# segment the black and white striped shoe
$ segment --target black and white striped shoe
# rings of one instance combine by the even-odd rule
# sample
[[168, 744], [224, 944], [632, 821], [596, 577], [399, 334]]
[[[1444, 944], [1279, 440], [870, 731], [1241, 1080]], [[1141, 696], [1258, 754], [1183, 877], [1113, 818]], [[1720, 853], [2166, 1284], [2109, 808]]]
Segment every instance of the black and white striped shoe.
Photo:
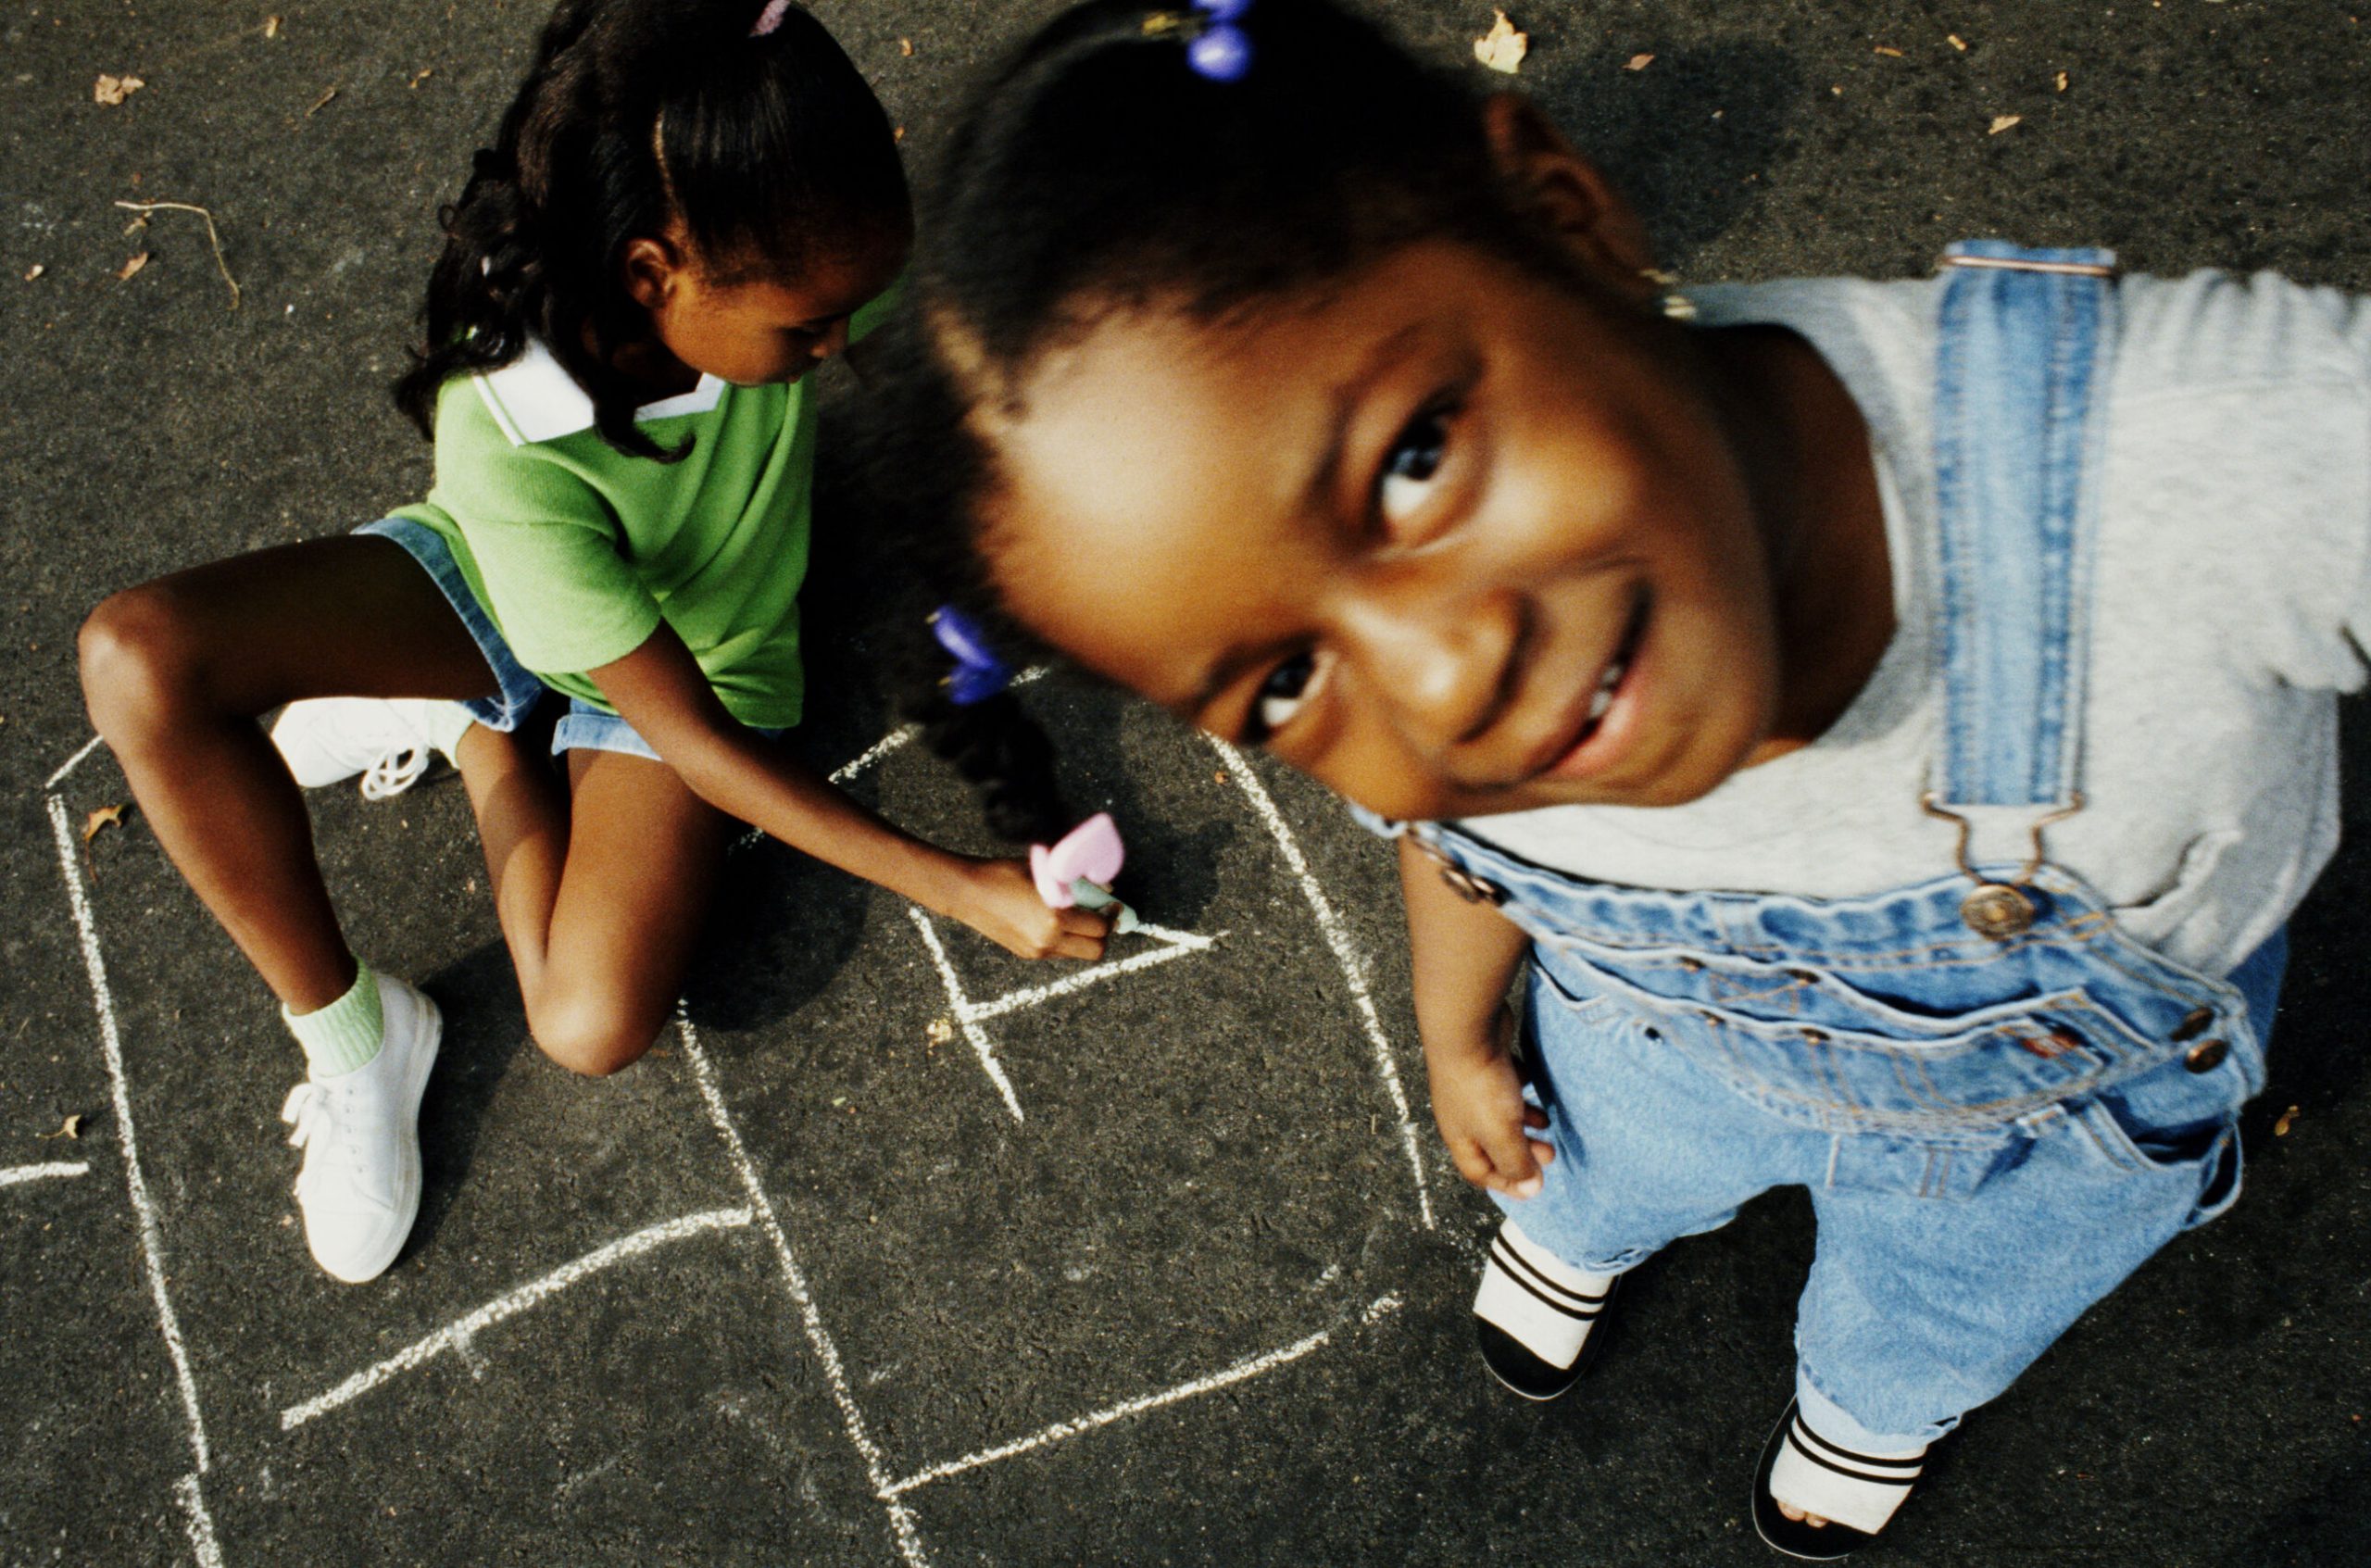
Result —
[[[1818, 1436], [1803, 1420], [1797, 1402], [1792, 1400], [1766, 1443], [1755, 1476], [1751, 1504], [1756, 1529], [1765, 1543], [1787, 1556], [1813, 1562], [1836, 1561], [1868, 1543], [1890, 1521], [1923, 1473], [1926, 1455], [1872, 1456], [1847, 1449]], [[1821, 1526], [1788, 1518], [1777, 1507], [1780, 1495], [1791, 1506], [1829, 1522]]]
[[1486, 1366], [1501, 1384], [1523, 1398], [1548, 1400], [1565, 1393], [1594, 1361], [1602, 1336], [1591, 1332], [1614, 1294], [1619, 1276], [1590, 1273], [1572, 1267], [1532, 1242], [1508, 1219], [1493, 1241], [1474, 1305], [1477, 1340]]

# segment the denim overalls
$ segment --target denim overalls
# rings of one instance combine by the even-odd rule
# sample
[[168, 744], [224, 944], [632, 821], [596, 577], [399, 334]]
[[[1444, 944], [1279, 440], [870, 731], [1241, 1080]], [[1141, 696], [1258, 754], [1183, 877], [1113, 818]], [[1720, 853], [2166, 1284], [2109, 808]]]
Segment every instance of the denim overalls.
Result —
[[[1461, 894], [1493, 903], [1534, 939], [1526, 1022], [1534, 1082], [1557, 1154], [1535, 1199], [1498, 1198], [1531, 1238], [1581, 1270], [1619, 1273], [1679, 1236], [1715, 1229], [1753, 1196], [1780, 1184], [1807, 1186], [1818, 1215], [1818, 1252], [1798, 1310], [1798, 1396], [1813, 1429], [1845, 1447], [1885, 1454], [1930, 1441], [2006, 1386], [2088, 1308], [2177, 1233], [2222, 1211], [2239, 1189], [2238, 1108], [2262, 1085], [2264, 1048], [2286, 951], [2278, 935], [2222, 980], [2172, 963], [2121, 934], [2101, 895], [2045, 856], [2047, 822], [2078, 809], [2091, 525], [2086, 481], [2100, 445], [2115, 324], [2112, 256], [1972, 242], [1947, 251], [1936, 372], [1944, 725], [1929, 774], [1939, 872], [1932, 881], [1862, 898], [1664, 892], [1587, 882], [1520, 860], [1444, 823], [1408, 828]], [[2027, 808], [2033, 853], [2026, 864], [1968, 866], [1951, 824], [1967, 807]]]

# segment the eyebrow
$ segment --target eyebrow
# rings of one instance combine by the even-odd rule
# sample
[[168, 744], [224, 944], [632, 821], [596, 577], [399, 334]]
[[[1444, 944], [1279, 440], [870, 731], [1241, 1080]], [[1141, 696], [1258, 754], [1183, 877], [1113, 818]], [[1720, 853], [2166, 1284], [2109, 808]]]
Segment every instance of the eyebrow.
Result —
[[[1402, 355], [1407, 343], [1423, 332], [1429, 323], [1421, 320], [1409, 322], [1379, 342], [1349, 375], [1330, 389], [1324, 439], [1299, 491], [1301, 511], [1322, 510], [1337, 489], [1353, 415], [1374, 382]], [[1268, 656], [1270, 649], [1233, 645], [1204, 673], [1185, 710], [1198, 721], [1212, 702], [1253, 663]]]

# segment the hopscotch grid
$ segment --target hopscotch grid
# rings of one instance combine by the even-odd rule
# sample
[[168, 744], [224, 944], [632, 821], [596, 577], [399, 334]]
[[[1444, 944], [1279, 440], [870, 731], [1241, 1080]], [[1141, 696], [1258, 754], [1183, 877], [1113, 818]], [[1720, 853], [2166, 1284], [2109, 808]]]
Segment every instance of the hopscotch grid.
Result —
[[748, 1198], [754, 1221], [773, 1247], [786, 1288], [799, 1314], [802, 1329], [825, 1375], [827, 1386], [876, 1498], [885, 1505], [893, 1537], [909, 1568], [930, 1568], [912, 1512], [894, 1495], [885, 1460], [853, 1394], [839, 1350], [824, 1324], [815, 1297], [791, 1248], [788, 1238], [724, 1100], [715, 1071], [687, 1015], [679, 1007], [675, 1022], [699, 1093]]
[[463, 1352], [478, 1334], [533, 1307], [595, 1273], [675, 1240], [752, 1224], [753, 1210], [745, 1208], [708, 1210], [660, 1223], [608, 1244], [491, 1301], [350, 1377], [318, 1397], [282, 1411], [281, 1428], [289, 1432], [375, 1389], [396, 1375], [419, 1366], [445, 1351]]
[[[283, 1412], [283, 1430], [302, 1424], [445, 1348], [462, 1349], [474, 1332], [527, 1310], [584, 1274], [684, 1235], [754, 1224], [771, 1242], [811, 1348], [822, 1365], [843, 1422], [909, 1568], [928, 1568], [915, 1517], [901, 1498], [920, 1486], [1058, 1443], [1127, 1418], [1249, 1380], [1312, 1353], [1333, 1340], [1332, 1328], [1172, 1388], [1125, 1401], [893, 1482], [847, 1381], [843, 1362], [721, 1095], [713, 1066], [681, 1009], [676, 1020], [701, 1098], [750, 1199], [750, 1207], [683, 1217], [622, 1239], [492, 1303], [312, 1401]], [[48, 802], [61, 865], [82, 943], [123, 1137], [128, 1184], [139, 1216], [148, 1277], [181, 1388], [198, 1468], [175, 1485], [200, 1568], [221, 1568], [222, 1560], [200, 1484], [211, 1459], [186, 1352], [163, 1280], [161, 1237], [136, 1151], [118, 1031], [94, 921], [75, 867], [63, 802], [53, 792]], [[1273, 800], [1233, 746], [1210, 737], [1285, 856], [1351, 990], [1383, 1083], [1396, 1111], [1427, 1230], [1436, 1224], [1413, 1122], [1356, 952]], [[910, 909], [940, 973], [960, 1024], [1017, 1122], [1022, 1109], [978, 1022], [1212, 946], [1216, 938], [1148, 925], [1144, 930], [1165, 946], [1101, 969], [974, 1004], [967, 997], [928, 916]], [[834, 783], [846, 783], [918, 738], [919, 727], [905, 724], [829, 775]], [[0, 1173], [0, 1184], [87, 1173], [88, 1167], [60, 1163]], [[50, 777], [53, 789], [102, 744], [95, 734]], [[1364, 1309], [1359, 1323], [1371, 1323], [1399, 1307], [1398, 1296], [1387, 1294]], [[1042, 667], [1026, 671], [1013, 684], [1025, 684], [1048, 673]]]
[[50, 1162], [46, 1163], [0, 1169], [0, 1188], [41, 1180], [77, 1177], [87, 1174], [90, 1169], [88, 1162]]
[[174, 1492], [184, 1512], [185, 1527], [199, 1568], [223, 1568], [223, 1560], [211, 1519], [204, 1501], [199, 1475], [192, 1474], [183, 1476], [175, 1484]]
[[70, 757], [48, 778], [44, 786], [45, 790], [55, 791], [61, 782], [101, 745], [102, 737], [94, 734], [86, 743]]
[[1205, 734], [1205, 737], [1226, 764], [1228, 776], [1236, 782], [1276, 842], [1349, 987], [1376, 1069], [1397, 1119], [1399, 1135], [1416, 1189], [1424, 1229], [1437, 1228], [1418, 1132], [1388, 1040], [1374, 1004], [1364, 971], [1348, 934], [1274, 801], [1251, 771], [1248, 758], [1223, 740]]
[[[1077, 1418], [1050, 1424], [1037, 1433], [929, 1467], [891, 1486], [897, 1496], [951, 1476], [1025, 1454], [1127, 1418], [1242, 1383], [1301, 1359], [1332, 1342], [1335, 1329], [1320, 1330], [1286, 1346], [1241, 1360], [1219, 1371], [1164, 1390], [1123, 1401]], [[1399, 1308], [1400, 1302], [1395, 1292], [1377, 1298], [1360, 1312], [1359, 1324], [1369, 1325]]]
[[1017, 1124], [1025, 1123], [1025, 1116], [1010, 1081], [1005, 1073], [984, 1030], [971, 1014], [972, 1009], [930, 917], [919, 908], [910, 907], [907, 912], [921, 934], [944, 985], [959, 1026]]
[[1076, 993], [1122, 976], [1205, 950], [1213, 945], [1213, 938], [1194, 936], [1183, 940], [1172, 939], [1159, 947], [1120, 960], [1107, 960], [1051, 983], [1024, 988], [985, 1001], [957, 1003], [957, 1018], [965, 1022], [978, 1022]]
[[[52, 792], [47, 797], [47, 808], [100, 1030], [101, 1044], [126, 1172], [127, 1190], [135, 1212], [144, 1270], [182, 1402], [198, 1477], [210, 1469], [210, 1452], [190, 1361], [166, 1282], [160, 1225], [140, 1160], [119, 1029], [96, 926], [75, 854], [63, 797]], [[203, 1499], [193, 1486], [188, 1497], [195, 1517], [203, 1517]]]

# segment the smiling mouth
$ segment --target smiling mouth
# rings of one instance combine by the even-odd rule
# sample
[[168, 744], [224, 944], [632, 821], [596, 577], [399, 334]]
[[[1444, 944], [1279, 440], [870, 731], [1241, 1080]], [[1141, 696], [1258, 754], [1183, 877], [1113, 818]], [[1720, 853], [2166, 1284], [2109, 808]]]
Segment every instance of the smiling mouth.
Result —
[[1620, 642], [1597, 679], [1582, 726], [1562, 755], [1568, 757], [1593, 739], [1613, 702], [1638, 647], [1647, 619], [1650, 596], [1641, 591], [1635, 601]]

